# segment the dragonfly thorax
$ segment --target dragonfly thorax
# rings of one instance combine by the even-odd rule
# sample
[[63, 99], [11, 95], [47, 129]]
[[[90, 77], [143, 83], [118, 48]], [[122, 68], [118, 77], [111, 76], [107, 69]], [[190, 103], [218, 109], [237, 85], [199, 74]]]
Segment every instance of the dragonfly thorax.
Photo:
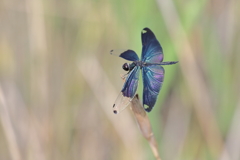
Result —
[[134, 61], [133, 63], [135, 68], [135, 66], [139, 66], [142, 70], [142, 67], [146, 66], [146, 63], [142, 61]]

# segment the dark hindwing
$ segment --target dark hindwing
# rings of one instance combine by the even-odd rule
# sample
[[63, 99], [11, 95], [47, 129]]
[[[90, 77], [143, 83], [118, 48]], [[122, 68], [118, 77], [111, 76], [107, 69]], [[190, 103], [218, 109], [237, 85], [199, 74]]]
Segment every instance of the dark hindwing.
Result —
[[144, 107], [147, 112], [150, 112], [155, 104], [164, 79], [164, 69], [162, 66], [158, 65], [149, 65], [151, 66], [143, 67], [142, 70], [142, 74], [144, 87], [143, 92], [143, 104], [148, 106], [148, 108]]
[[153, 32], [148, 28], [144, 28], [142, 31], [141, 35], [142, 39], [142, 61], [150, 63], [158, 63], [163, 61], [163, 53], [162, 48], [160, 44], [156, 38]]
[[135, 66], [132, 70], [127, 77], [125, 82], [121, 91], [122, 92], [124, 97], [129, 97], [133, 98], [136, 92], [138, 84], [139, 76], [140, 67], [139, 66]]

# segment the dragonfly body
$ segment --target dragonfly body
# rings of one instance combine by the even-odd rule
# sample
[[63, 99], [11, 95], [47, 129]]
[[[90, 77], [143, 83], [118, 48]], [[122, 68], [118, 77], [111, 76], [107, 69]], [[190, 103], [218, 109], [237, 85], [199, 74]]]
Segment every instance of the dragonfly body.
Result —
[[136, 61], [130, 64], [124, 63], [123, 65], [123, 69], [126, 71], [131, 71], [135, 66], [139, 66], [141, 70], [144, 66], [145, 67], [153, 65], [170, 65], [178, 63], [178, 61], [163, 62], [159, 63], [148, 63], [141, 61]]
[[[125, 62], [122, 67], [124, 70], [128, 72], [126, 79], [120, 94], [114, 104], [113, 109], [114, 113], [118, 113], [126, 107], [130, 102], [134, 96], [135, 96], [138, 84], [140, 70], [142, 70], [142, 74], [144, 87], [143, 92], [143, 104], [149, 106], [144, 109], [149, 112], [150, 112], [155, 104], [158, 95], [162, 85], [164, 77], [164, 68], [160, 65], [171, 65], [177, 63], [177, 61], [162, 62], [163, 58], [163, 53], [162, 48], [160, 44], [153, 33], [149, 28], [144, 28], [142, 32], [142, 46], [143, 44], [142, 52], [142, 56], [140, 60], [136, 53], [132, 50], [128, 50], [116, 55], [133, 62], [129, 64]], [[113, 49], [110, 54], [116, 54]]]

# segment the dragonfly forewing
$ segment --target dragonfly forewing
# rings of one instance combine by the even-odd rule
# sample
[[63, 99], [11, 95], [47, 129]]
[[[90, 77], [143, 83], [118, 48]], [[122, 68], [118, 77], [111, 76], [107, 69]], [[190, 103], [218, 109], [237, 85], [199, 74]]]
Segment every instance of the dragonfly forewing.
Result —
[[132, 50], [111, 50], [110, 53], [111, 55], [115, 55], [130, 61], [135, 61], [139, 60], [139, 59], [136, 53]]

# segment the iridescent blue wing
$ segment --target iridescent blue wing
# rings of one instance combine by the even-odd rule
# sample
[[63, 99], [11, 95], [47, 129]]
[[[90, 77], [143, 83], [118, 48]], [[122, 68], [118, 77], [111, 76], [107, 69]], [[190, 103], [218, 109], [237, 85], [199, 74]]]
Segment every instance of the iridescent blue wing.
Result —
[[142, 61], [150, 63], [158, 63], [163, 61], [163, 52], [162, 48], [160, 44], [156, 38], [153, 32], [148, 28], [144, 28], [142, 31], [141, 35], [142, 39]]
[[135, 66], [132, 70], [128, 75], [121, 91], [121, 92], [117, 98], [113, 106], [113, 111], [116, 115], [118, 113], [127, 107], [135, 95], [137, 89], [139, 77], [140, 68], [139, 66]]
[[142, 70], [142, 74], [144, 87], [143, 92], [143, 104], [148, 106], [149, 107], [144, 106], [145, 110], [148, 112], [150, 112], [155, 104], [164, 79], [164, 69], [162, 66], [158, 65], [149, 65], [151, 66], [143, 67]]
[[130, 61], [138, 61], [139, 59], [139, 58], [136, 53], [132, 50], [112, 50], [111, 49], [110, 54], [115, 55], [116, 55]]

